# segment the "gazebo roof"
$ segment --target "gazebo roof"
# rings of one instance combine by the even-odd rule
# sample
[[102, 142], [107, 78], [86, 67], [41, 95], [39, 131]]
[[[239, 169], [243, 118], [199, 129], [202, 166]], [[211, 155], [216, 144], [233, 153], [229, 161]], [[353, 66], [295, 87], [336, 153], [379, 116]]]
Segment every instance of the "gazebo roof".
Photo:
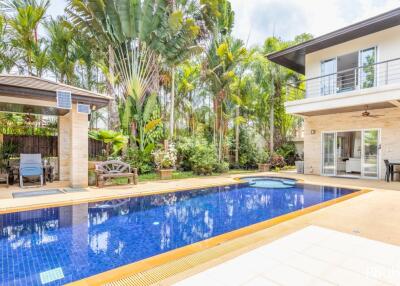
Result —
[[98, 109], [102, 107], [107, 106], [111, 98], [108, 96], [72, 86], [32, 76], [0, 74], [0, 98], [4, 96], [8, 97], [19, 98], [18, 103], [10, 102], [0, 102], [0, 111], [21, 112], [28, 110], [33, 113], [54, 114], [62, 115], [69, 111], [54, 108], [34, 106], [28, 103], [26, 105], [21, 104], [21, 100], [34, 100], [55, 102], [57, 99], [57, 90], [70, 91], [72, 100], [75, 103], [89, 104], [94, 109]]

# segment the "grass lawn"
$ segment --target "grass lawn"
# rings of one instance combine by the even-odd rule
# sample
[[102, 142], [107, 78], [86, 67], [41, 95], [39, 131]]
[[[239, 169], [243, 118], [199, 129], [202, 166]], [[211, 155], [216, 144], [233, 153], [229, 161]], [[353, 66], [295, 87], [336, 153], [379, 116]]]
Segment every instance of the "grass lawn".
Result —
[[[172, 179], [184, 179], [188, 178], [205, 177], [194, 174], [192, 171], [174, 171], [172, 175]], [[153, 181], [160, 180], [158, 174], [156, 173], [150, 173], [146, 174], [143, 174], [139, 175], [139, 182]], [[255, 170], [233, 169], [232, 169], [232, 170], [225, 174], [235, 174], [252, 173], [257, 171]], [[118, 179], [113, 179], [113, 183], [116, 184], [127, 184], [127, 179], [125, 178], [116, 178]], [[214, 173], [211, 175], [214, 176], [222, 175], [224, 174]]]
[[[194, 174], [192, 171], [175, 171], [172, 175], [172, 180], [179, 179], [193, 178], [200, 177], [205, 177]], [[159, 175], [156, 173], [150, 173], [146, 174], [143, 174], [139, 175], [139, 182], [153, 181], [160, 180]], [[230, 169], [227, 174], [238, 174], [253, 173], [258, 171], [255, 169], [250, 170], [240, 169]], [[113, 179], [113, 184], [126, 184], [128, 183], [126, 178], [116, 178], [118, 179]], [[281, 169], [282, 170], [290, 170], [296, 168], [292, 166], [287, 166]], [[225, 174], [215, 173], [214, 173], [210, 176], [216, 176], [223, 175]], [[272, 170], [278, 172], [281, 170], [277, 169], [279, 170]]]
[[[172, 175], [172, 179], [184, 179], [188, 178], [205, 177], [194, 174], [192, 171], [174, 171]], [[139, 175], [139, 181], [143, 182], [144, 181], [150, 181], [159, 180], [159, 177], [157, 173], [148, 173], [150, 174], [145, 174]], [[251, 173], [257, 171], [255, 170], [254, 170], [232, 169], [226, 174], [234, 174]], [[224, 174], [217, 173], [213, 173], [212, 176], [215, 176], [222, 175]]]

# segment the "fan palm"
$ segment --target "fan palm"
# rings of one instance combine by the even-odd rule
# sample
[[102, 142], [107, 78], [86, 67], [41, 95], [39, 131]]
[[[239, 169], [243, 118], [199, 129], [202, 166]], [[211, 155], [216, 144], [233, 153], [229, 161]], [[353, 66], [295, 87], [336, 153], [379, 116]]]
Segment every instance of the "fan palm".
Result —
[[[163, 23], [167, 9], [167, 1], [150, 0], [138, 1], [122, 0], [118, 1], [114, 0], [106, 1], [102, 0], [96, 1], [71, 0], [67, 9], [72, 21], [78, 28], [91, 33], [97, 37], [100, 43], [106, 43], [105, 48], [109, 48], [109, 62], [110, 78], [114, 78], [114, 67], [119, 79], [119, 89], [112, 88], [112, 93], [121, 90], [124, 95], [119, 99], [124, 107], [124, 125], [131, 122], [135, 115], [132, 111], [137, 112], [136, 117], [143, 113], [148, 97], [158, 89], [158, 75], [159, 55], [156, 51], [160, 38], [157, 33]], [[137, 127], [141, 124], [133, 124]]]
[[[96, 1], [70, 0], [67, 10], [74, 23], [84, 29], [89, 30], [101, 40], [107, 42], [110, 48], [110, 56], [115, 62], [115, 69], [119, 78], [119, 89], [122, 90], [123, 96], [120, 100], [124, 106], [123, 116], [124, 120], [122, 124], [126, 130], [126, 124], [134, 119], [145, 123], [145, 119], [138, 119], [144, 112], [146, 103], [153, 94], [159, 90], [159, 66], [162, 59], [173, 66], [195, 50], [193, 46], [200, 32], [200, 28], [196, 24], [198, 6], [196, 1], [184, 1], [150, 0], [138, 1], [124, 0]], [[138, 122], [131, 125], [136, 128], [135, 132], [142, 133], [139, 129], [142, 124]], [[114, 64], [110, 59], [109, 64], [112, 69]], [[196, 17], [186, 17], [190, 13]]]

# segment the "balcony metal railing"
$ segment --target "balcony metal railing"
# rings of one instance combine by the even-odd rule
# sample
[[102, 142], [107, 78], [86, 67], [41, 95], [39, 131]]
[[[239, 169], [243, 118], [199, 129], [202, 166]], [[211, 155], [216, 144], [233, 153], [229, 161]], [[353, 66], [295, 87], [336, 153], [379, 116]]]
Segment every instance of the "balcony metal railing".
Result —
[[287, 98], [289, 101], [307, 98], [311, 98], [336, 94], [342, 94], [351, 91], [389, 85], [392, 84], [400, 84], [400, 58], [390, 60], [381, 62], [344, 70], [334, 73], [301, 81], [293, 83], [289, 83], [287, 86]]

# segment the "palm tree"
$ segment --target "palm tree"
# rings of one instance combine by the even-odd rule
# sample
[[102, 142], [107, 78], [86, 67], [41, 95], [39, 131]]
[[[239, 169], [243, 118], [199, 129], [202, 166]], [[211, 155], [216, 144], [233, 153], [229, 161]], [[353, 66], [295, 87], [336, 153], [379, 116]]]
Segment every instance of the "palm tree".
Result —
[[74, 48], [74, 32], [71, 23], [67, 21], [65, 17], [57, 17], [59, 18], [49, 20], [45, 25], [49, 39], [49, 45], [50, 67], [53, 72], [56, 76], [57, 80], [63, 83], [72, 84], [75, 78], [75, 66], [77, 58]]
[[[269, 141], [269, 149], [272, 154], [275, 149], [274, 139], [275, 137], [275, 112], [276, 108], [281, 108], [283, 112], [279, 112], [279, 117], [283, 117], [284, 113], [283, 101], [285, 100], [284, 95], [284, 90], [288, 81], [297, 82], [299, 79], [299, 75], [275, 63], [269, 62], [267, 66], [267, 75], [270, 81], [269, 88], [270, 86], [269, 95], [270, 93], [269, 124], [270, 129], [269, 132], [270, 136]], [[301, 34], [295, 37], [294, 41], [283, 41], [276, 37], [267, 38], [263, 47], [263, 52], [265, 56], [270, 53], [284, 49], [289, 46], [301, 43], [312, 38], [312, 35], [308, 34]]]
[[175, 98], [176, 84], [175, 80], [176, 74], [176, 67], [181, 63], [193, 56], [193, 55], [201, 53], [203, 49], [201, 45], [201, 41], [204, 40], [207, 34], [205, 30], [200, 28], [205, 26], [204, 18], [206, 18], [205, 11], [201, 9], [201, 3], [196, 0], [172, 0], [169, 4], [169, 8], [170, 12], [168, 20], [168, 27], [162, 27], [166, 30], [160, 34], [169, 35], [161, 40], [162, 42], [158, 49], [166, 65], [170, 67], [171, 79], [171, 93], [169, 131], [169, 136], [171, 140], [174, 135], [175, 115], [174, 117], [175, 105]]
[[74, 32], [74, 49], [77, 60], [76, 68], [80, 76], [80, 84], [84, 89], [92, 90], [94, 83], [95, 83], [94, 72], [97, 62], [101, 60], [104, 56], [97, 47], [97, 43], [94, 38], [86, 33], [81, 32], [75, 29]]
[[32, 63], [36, 71], [36, 76], [41, 77], [43, 76], [43, 74], [50, 64], [50, 58], [48, 52], [48, 47], [46, 42], [42, 39], [40, 39], [35, 47], [33, 51], [32, 58]]
[[176, 108], [178, 115], [175, 121], [176, 123], [180, 120], [178, 119], [183, 117], [186, 122], [186, 126], [188, 130], [189, 134], [193, 134], [196, 130], [196, 120], [195, 111], [196, 107], [202, 103], [198, 101], [201, 99], [199, 92], [201, 88], [200, 74], [201, 68], [200, 64], [196, 61], [187, 61], [177, 67], [176, 76], [177, 74], [176, 89]]
[[27, 73], [33, 75], [37, 75], [37, 71], [33, 71], [35, 52], [39, 51], [38, 30], [39, 25], [43, 20], [46, 12], [49, 6], [50, 2], [49, 0], [7, 0], [2, 3], [1, 8], [10, 16], [6, 18], [9, 26], [10, 40], [11, 45], [20, 52], [20, 56], [19, 60], [22, 61], [27, 69]]
[[213, 104], [215, 120], [214, 121], [214, 134], [213, 139], [218, 148], [218, 160], [221, 161], [223, 156], [223, 149], [224, 135], [227, 131], [227, 127], [226, 115], [223, 110], [227, 108], [227, 100], [230, 96], [230, 87], [236, 76], [236, 68], [238, 63], [243, 60], [246, 52], [242, 41], [231, 38], [234, 20], [234, 14], [232, 10], [230, 1], [211, 1], [206, 9], [210, 9], [210, 15], [208, 25], [213, 31], [208, 47], [203, 65], [205, 79], [208, 85], [213, 98]]
[[208, 51], [205, 65], [206, 80], [208, 81], [211, 92], [213, 95], [213, 99], [215, 119], [214, 134], [214, 140], [217, 144], [218, 150], [218, 158], [220, 162], [223, 158], [223, 154], [224, 136], [228, 128], [226, 119], [226, 115], [223, 111], [227, 109], [227, 99], [231, 96], [231, 92], [230, 88], [236, 77], [236, 69], [238, 64], [245, 59], [247, 52], [242, 41], [226, 37], [223, 42], [219, 42], [213, 43]]
[[16, 62], [17, 58], [17, 53], [13, 53], [13, 49], [11, 48], [9, 36], [7, 32], [7, 26], [6, 19], [1, 13], [0, 16], [0, 74], [4, 69], [8, 74], [14, 66]]
[[[107, 73], [113, 84], [117, 83], [117, 87], [112, 90], [123, 95], [119, 97], [119, 105], [121, 126], [125, 133], [129, 134], [137, 142], [140, 149], [144, 149], [146, 131], [158, 125], [159, 118], [150, 120], [151, 114], [157, 103], [157, 95], [159, 80], [160, 53], [166, 41], [166, 33], [173, 34], [168, 29], [169, 25], [168, 18], [164, 16], [170, 13], [168, 1], [149, 0], [133, 2], [128, 0], [116, 1], [104, 1], [88, 2], [80, 0], [71, 0], [68, 11], [74, 23], [95, 35], [98, 39], [106, 42], [109, 49], [109, 68]], [[115, 81], [114, 69], [119, 81]]]

